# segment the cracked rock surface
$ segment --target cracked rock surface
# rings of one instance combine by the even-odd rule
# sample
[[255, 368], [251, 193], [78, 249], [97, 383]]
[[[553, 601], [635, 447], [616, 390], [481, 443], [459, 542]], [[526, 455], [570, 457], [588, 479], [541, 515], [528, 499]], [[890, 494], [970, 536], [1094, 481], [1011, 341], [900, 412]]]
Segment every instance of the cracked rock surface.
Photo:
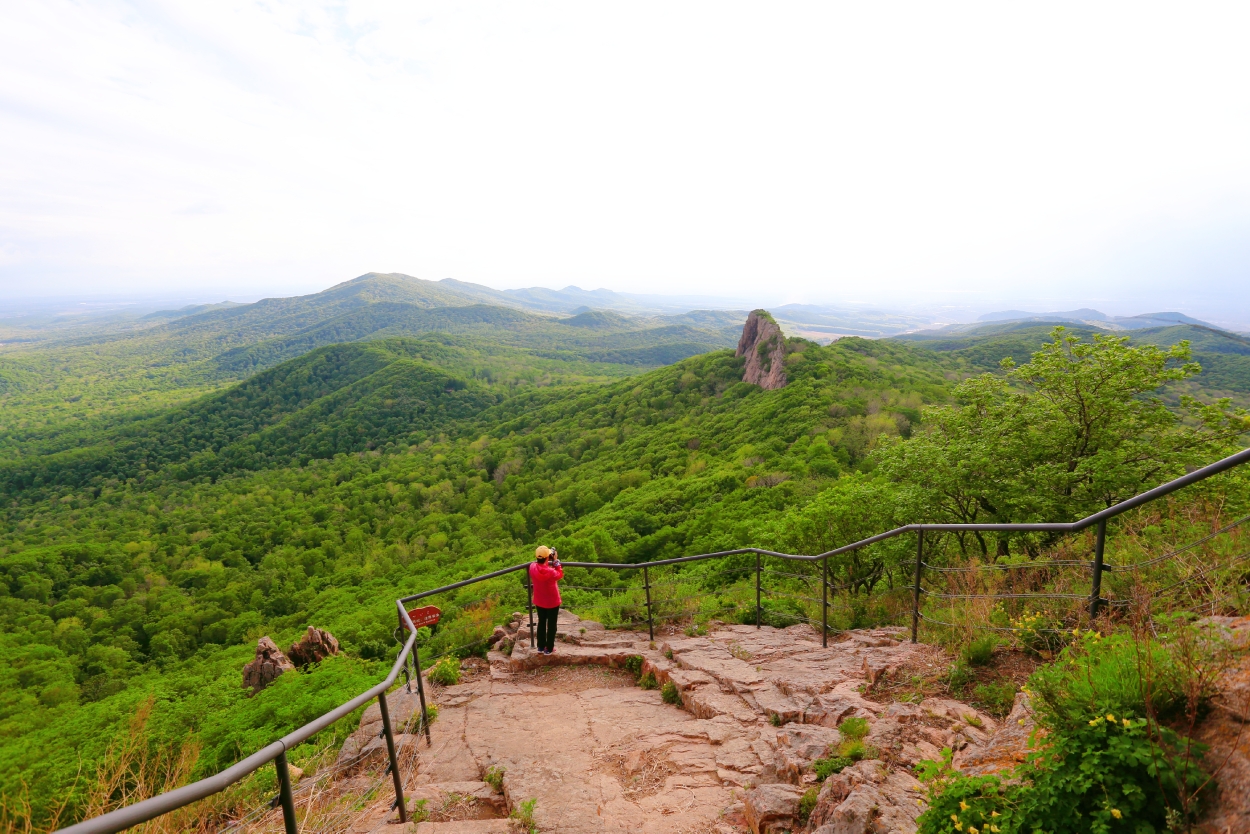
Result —
[[[871, 681], [934, 648], [906, 643], [900, 630], [886, 629], [850, 632], [822, 647], [818, 632], [804, 625], [781, 629], [726, 624], [701, 637], [665, 636], [613, 631], [561, 611], [555, 655], [530, 651], [527, 624], [519, 614], [496, 643], [512, 653], [490, 652], [488, 667], [454, 687], [425, 686], [431, 701], [440, 705], [430, 748], [418, 738], [412, 796], [445, 803], [448, 796], [473, 801], [478, 817], [416, 828], [422, 832], [496, 830], [503, 815], [531, 799], [539, 831], [563, 833], [645, 831], [666, 834], [730, 834], [746, 832], [914, 832], [925, 794], [909, 771], [914, 761], [939, 755], [939, 746], [972, 747], [993, 737], [996, 722], [965, 704], [933, 698], [918, 704], [880, 704], [866, 697]], [[849, 715], [867, 718], [871, 729], [865, 741], [881, 758], [860, 762], [818, 784], [811, 764], [843, 741], [836, 725]], [[368, 750], [377, 762], [385, 759], [385, 748], [377, 743], [381, 716], [371, 707], [341, 758]], [[624, 668], [629, 657], [641, 656], [643, 673], [676, 687], [681, 704], [664, 704], [659, 689], [641, 690]], [[390, 695], [390, 711], [397, 726], [413, 725], [417, 698], [401, 691]], [[806, 792], [819, 793], [809, 821], [800, 819], [800, 799]], [[501, 796], [484, 783], [490, 769], [503, 770]]]

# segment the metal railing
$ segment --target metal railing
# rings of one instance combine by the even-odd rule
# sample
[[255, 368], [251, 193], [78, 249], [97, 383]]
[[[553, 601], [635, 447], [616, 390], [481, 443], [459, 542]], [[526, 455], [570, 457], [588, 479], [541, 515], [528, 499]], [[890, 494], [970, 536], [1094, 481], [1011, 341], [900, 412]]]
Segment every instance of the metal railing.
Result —
[[[297, 834], [296, 818], [285, 752], [377, 697], [396, 796], [393, 807], [399, 809], [400, 822], [408, 820], [385, 693], [403, 671], [410, 689], [415, 676], [426, 742], [431, 744], [428, 715], [419, 657], [416, 648], [417, 633], [405, 608], [410, 603], [524, 570], [531, 564], [526, 562], [396, 600], [400, 624], [409, 633], [388, 676], [376, 686], [217, 774], [169, 792], [62, 829], [65, 834], [110, 834], [147, 821], [217, 793], [271, 762], [275, 763], [280, 790], [277, 802], [281, 804], [286, 834]], [[649, 636], [654, 640], [655, 626], [650, 570], [656, 568], [743, 555], [755, 555], [755, 626], [761, 626], [763, 557], [774, 557], [797, 562], [821, 562], [822, 645], [828, 645], [828, 559], [900, 536], [915, 532], [917, 541], [913, 586], [911, 642], [918, 640], [926, 532], [1028, 532], [1073, 533], [1096, 527], [1093, 560], [1064, 560], [1065, 564], [1090, 567], [1090, 595], [1063, 595], [1067, 598], [1088, 599], [1088, 612], [1095, 617], [1106, 602], [1101, 595], [1107, 520], [1250, 461], [1250, 449], [1244, 450], [1073, 523], [908, 524], [817, 555], [790, 554], [757, 548], [744, 548], [638, 563], [564, 562], [565, 567], [576, 568], [642, 571]], [[529, 635], [532, 646], [534, 639], [532, 595], [531, 591]]]

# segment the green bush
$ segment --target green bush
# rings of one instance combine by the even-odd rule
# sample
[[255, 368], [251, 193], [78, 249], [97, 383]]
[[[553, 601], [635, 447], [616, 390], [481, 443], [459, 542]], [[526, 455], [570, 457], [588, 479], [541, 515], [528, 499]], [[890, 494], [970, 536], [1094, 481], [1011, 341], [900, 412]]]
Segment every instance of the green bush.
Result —
[[973, 688], [974, 701], [992, 715], [998, 718], [1005, 717], [1011, 710], [1014, 705], [1016, 687], [1009, 682], [1004, 682], [980, 684]]
[[861, 740], [869, 734], [870, 730], [869, 722], [865, 718], [858, 716], [851, 716], [842, 720], [837, 727], [839, 731], [844, 738], [855, 740]]
[[968, 665], [961, 657], [955, 661], [950, 668], [948, 675], [948, 685], [953, 693], [958, 693], [974, 679], [974, 675]]
[[428, 679], [433, 683], [445, 686], [453, 685], [459, 683], [461, 672], [461, 663], [459, 659], [453, 656], [447, 656], [434, 665], [428, 672]]
[[840, 756], [836, 756], [828, 758], [819, 758], [813, 761], [813, 768], [818, 781], [822, 782], [831, 775], [839, 773], [844, 769], [855, 763], [852, 759]]
[[681, 705], [681, 700], [680, 693], [676, 686], [671, 681], [665, 683], [661, 689], [661, 695], [664, 703], [675, 705]]
[[[1045, 724], [1055, 727], [1080, 725], [1092, 714], [1128, 714], [1142, 716], [1152, 714], [1163, 721], [1177, 714], [1186, 705], [1187, 664], [1179, 663], [1167, 643], [1139, 639], [1128, 633], [1118, 633], [1105, 638], [1092, 631], [1078, 635], [1053, 663], [1040, 667], [1032, 676], [1029, 684], [1033, 705]], [[1193, 638], [1187, 635], [1178, 635], [1174, 645]]]
[[635, 678], [640, 676], [644, 660], [642, 656], [636, 655], [630, 655], [625, 660], [625, 669], [635, 676]]
[[648, 671], [638, 679], [638, 685], [645, 690], [655, 690], [658, 686], [658, 682], [653, 672]]
[[537, 802], [537, 798], [530, 798], [519, 803], [510, 814], [510, 818], [516, 820], [522, 829], [527, 834], [537, 834], [538, 828], [534, 818], [534, 810]]
[[970, 666], [987, 666], [991, 661], [997, 642], [993, 635], [986, 635], [973, 641], [965, 646], [961, 654], [961, 659]]
[[818, 790], [815, 788], [810, 788], [805, 791], [800, 800], [799, 807], [799, 822], [805, 825], [816, 806], [818, 798]]
[[[1011, 834], [1040, 831], [1050, 834], [1087, 834], [1091, 832], [1158, 832], [1177, 829], [1182, 796], [1194, 797], [1207, 778], [1196, 763], [1205, 749], [1158, 724], [1108, 713], [1049, 733], [1044, 747], [1034, 750], [1009, 779], [998, 776], [966, 777], [950, 769], [950, 749], [946, 749], [942, 762], [923, 762], [916, 768], [921, 779], [930, 785], [930, 806], [918, 820], [918, 834], [969, 834], [973, 829]], [[1190, 802], [1191, 814], [1198, 809]]]
[[497, 793], [503, 793], [503, 779], [507, 769], [492, 764], [487, 770], [483, 778], [486, 783], [490, 784]]

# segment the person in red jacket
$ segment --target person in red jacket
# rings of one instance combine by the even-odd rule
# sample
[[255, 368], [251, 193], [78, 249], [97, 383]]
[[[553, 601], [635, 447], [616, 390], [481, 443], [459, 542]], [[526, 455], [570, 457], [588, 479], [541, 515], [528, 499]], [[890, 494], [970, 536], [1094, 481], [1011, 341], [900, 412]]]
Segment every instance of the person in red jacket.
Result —
[[535, 552], [536, 561], [528, 567], [532, 590], [532, 601], [538, 612], [538, 618], [536, 647], [539, 652], [548, 655], [553, 654], [557, 627], [557, 620], [561, 599], [557, 582], [563, 578], [563, 571], [555, 549], [540, 545]]

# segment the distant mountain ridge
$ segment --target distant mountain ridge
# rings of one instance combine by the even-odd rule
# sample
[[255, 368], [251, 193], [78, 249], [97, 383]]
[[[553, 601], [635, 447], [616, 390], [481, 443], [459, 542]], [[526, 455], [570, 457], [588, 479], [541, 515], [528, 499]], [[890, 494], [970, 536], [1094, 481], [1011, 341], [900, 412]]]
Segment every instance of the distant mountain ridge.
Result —
[[989, 313], [978, 317], [978, 322], [1016, 322], [1020, 321], [1041, 322], [1067, 322], [1096, 325], [1105, 329], [1118, 330], [1133, 330], [1185, 324], [1221, 329], [1209, 323], [1178, 312], [1161, 312], [1142, 314], [1131, 316], [1111, 316], [1094, 309], [1083, 308], [1070, 311], [1041, 313], [1013, 310]]

